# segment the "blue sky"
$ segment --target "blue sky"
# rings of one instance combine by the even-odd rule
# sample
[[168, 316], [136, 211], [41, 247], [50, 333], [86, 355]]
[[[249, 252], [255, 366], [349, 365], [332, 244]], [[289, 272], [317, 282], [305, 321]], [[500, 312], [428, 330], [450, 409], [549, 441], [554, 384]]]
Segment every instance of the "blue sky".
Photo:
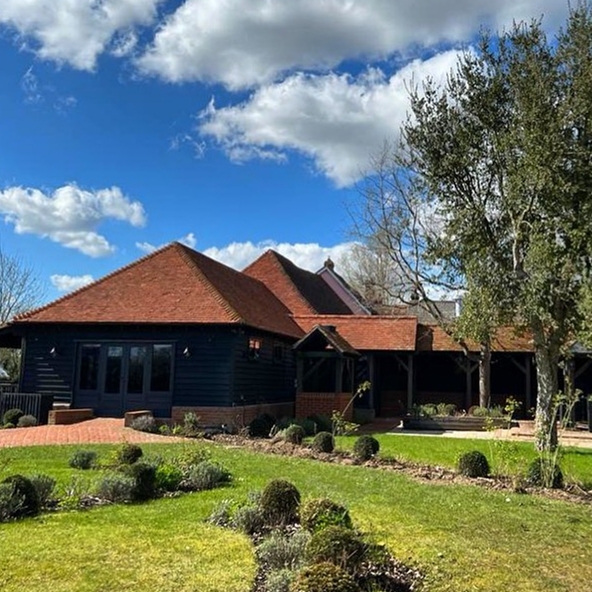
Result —
[[568, 5], [559, 0], [296, 0], [1, 0], [0, 15], [0, 246], [33, 265], [46, 287], [46, 300], [101, 276], [174, 239], [240, 269], [268, 247], [275, 248], [306, 268], [317, 269], [329, 254], [336, 260], [347, 256], [349, 219], [344, 205], [353, 198], [371, 156], [387, 140], [394, 140], [407, 111], [407, 83], [431, 76], [440, 80], [453, 66], [460, 50], [468, 48], [482, 25], [498, 30], [516, 20], [545, 16], [544, 25], [552, 30], [565, 19]]

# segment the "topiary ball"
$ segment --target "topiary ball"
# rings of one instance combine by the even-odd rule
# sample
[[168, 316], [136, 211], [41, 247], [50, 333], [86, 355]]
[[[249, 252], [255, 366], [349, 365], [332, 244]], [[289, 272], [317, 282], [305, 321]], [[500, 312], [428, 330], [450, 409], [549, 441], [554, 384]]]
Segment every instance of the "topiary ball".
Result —
[[330, 432], [322, 431], [317, 434], [314, 438], [312, 443], [312, 447], [314, 451], [329, 453], [333, 452], [335, 443], [333, 435]]
[[482, 477], [486, 477], [489, 475], [490, 469], [488, 461], [484, 454], [476, 450], [461, 454], [458, 459], [457, 464], [457, 468], [460, 474], [471, 478]]
[[346, 507], [339, 504], [327, 498], [308, 499], [301, 507], [300, 518], [302, 526], [313, 533], [329, 526], [339, 526], [350, 529], [353, 528], [352, 520]]
[[273, 421], [269, 416], [265, 415], [261, 415], [254, 418], [250, 423], [248, 427], [248, 433], [250, 437], [257, 438], [268, 438], [272, 427], [273, 427]]
[[366, 461], [370, 459], [378, 453], [380, 446], [379, 442], [373, 436], [367, 435], [363, 435], [358, 438], [354, 444], [353, 453], [355, 458], [361, 461]]
[[132, 490], [131, 495], [133, 501], [144, 501], [156, 497], [156, 469], [154, 466], [144, 462], [136, 462], [127, 468], [126, 473], [134, 479], [134, 486]]
[[325, 562], [306, 567], [300, 571], [290, 586], [290, 592], [360, 592], [360, 588], [349, 573], [332, 563]]
[[269, 482], [261, 494], [260, 503], [261, 508], [265, 522], [269, 526], [280, 526], [297, 523], [300, 500], [300, 494], [298, 490], [291, 482], [280, 479], [276, 479]]
[[284, 441], [297, 445], [301, 445], [305, 436], [305, 429], [301, 426], [296, 424], [292, 424], [285, 429], [282, 434]]
[[540, 457], [531, 462], [527, 469], [527, 481], [529, 485], [540, 487], [544, 487], [556, 489], [562, 489], [564, 482], [563, 474], [558, 464], [551, 459]]
[[140, 446], [135, 444], [125, 443], [117, 451], [117, 463], [124, 465], [131, 465], [138, 461], [143, 455], [143, 451]]
[[367, 545], [358, 533], [351, 529], [340, 526], [328, 526], [314, 533], [306, 548], [306, 556], [309, 562], [313, 563], [330, 562], [352, 573], [356, 572], [365, 557]]
[[40, 511], [40, 503], [36, 488], [29, 479], [21, 475], [13, 475], [4, 479], [1, 483], [7, 483], [13, 485], [13, 495], [22, 498], [22, 503], [19, 509], [15, 512], [14, 517], [17, 518], [28, 516], [36, 516]]

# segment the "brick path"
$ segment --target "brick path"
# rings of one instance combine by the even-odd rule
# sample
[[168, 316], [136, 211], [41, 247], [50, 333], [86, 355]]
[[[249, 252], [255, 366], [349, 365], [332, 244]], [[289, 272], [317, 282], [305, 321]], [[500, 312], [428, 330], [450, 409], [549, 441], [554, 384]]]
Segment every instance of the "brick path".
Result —
[[46, 425], [33, 428], [19, 428], [0, 430], [0, 448], [7, 447], [42, 445], [102, 443], [116, 443], [127, 442], [140, 443], [152, 442], [169, 443], [183, 440], [177, 437], [168, 437], [136, 431], [129, 428], [124, 428], [124, 419], [100, 418], [90, 420], [70, 425]]

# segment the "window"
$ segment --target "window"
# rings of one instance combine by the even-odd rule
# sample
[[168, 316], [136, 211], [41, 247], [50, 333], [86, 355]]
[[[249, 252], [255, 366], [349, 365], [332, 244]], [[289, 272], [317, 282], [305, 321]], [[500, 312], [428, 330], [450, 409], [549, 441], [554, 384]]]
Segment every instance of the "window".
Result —
[[129, 356], [128, 379], [127, 392], [135, 394], [143, 393], [144, 389], [144, 369], [147, 351], [147, 346], [131, 346], [129, 349]]
[[122, 365], [123, 355], [123, 347], [119, 346], [109, 346], [107, 349], [107, 354], [105, 376], [105, 393], [112, 394], [119, 393], [121, 388]]
[[98, 385], [99, 364], [101, 347], [100, 345], [82, 345], [81, 350], [79, 385], [80, 390], [96, 390]]
[[278, 342], [275, 342], [273, 348], [273, 361], [277, 363], [282, 362], [284, 357], [284, 349], [282, 344]]
[[172, 346], [167, 344], [152, 345], [152, 360], [151, 371], [150, 390], [154, 392], [166, 392], [170, 390], [172, 363]]
[[259, 359], [261, 351], [262, 340], [258, 338], [251, 337], [249, 340], [249, 359]]

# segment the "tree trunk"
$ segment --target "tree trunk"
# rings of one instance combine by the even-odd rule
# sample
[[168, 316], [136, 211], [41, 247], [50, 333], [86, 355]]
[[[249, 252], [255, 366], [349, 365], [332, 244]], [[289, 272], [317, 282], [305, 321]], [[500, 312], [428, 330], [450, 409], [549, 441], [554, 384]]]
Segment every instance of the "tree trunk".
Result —
[[480, 344], [479, 363], [479, 407], [489, 407], [491, 400], [491, 347], [490, 342], [485, 342]]
[[557, 378], [559, 358], [559, 349], [549, 344], [542, 331], [534, 331], [536, 369], [537, 379], [537, 401], [535, 419], [535, 445], [538, 451], [545, 452], [554, 450], [557, 446], [557, 431], [554, 399], [558, 391], [558, 385]]

